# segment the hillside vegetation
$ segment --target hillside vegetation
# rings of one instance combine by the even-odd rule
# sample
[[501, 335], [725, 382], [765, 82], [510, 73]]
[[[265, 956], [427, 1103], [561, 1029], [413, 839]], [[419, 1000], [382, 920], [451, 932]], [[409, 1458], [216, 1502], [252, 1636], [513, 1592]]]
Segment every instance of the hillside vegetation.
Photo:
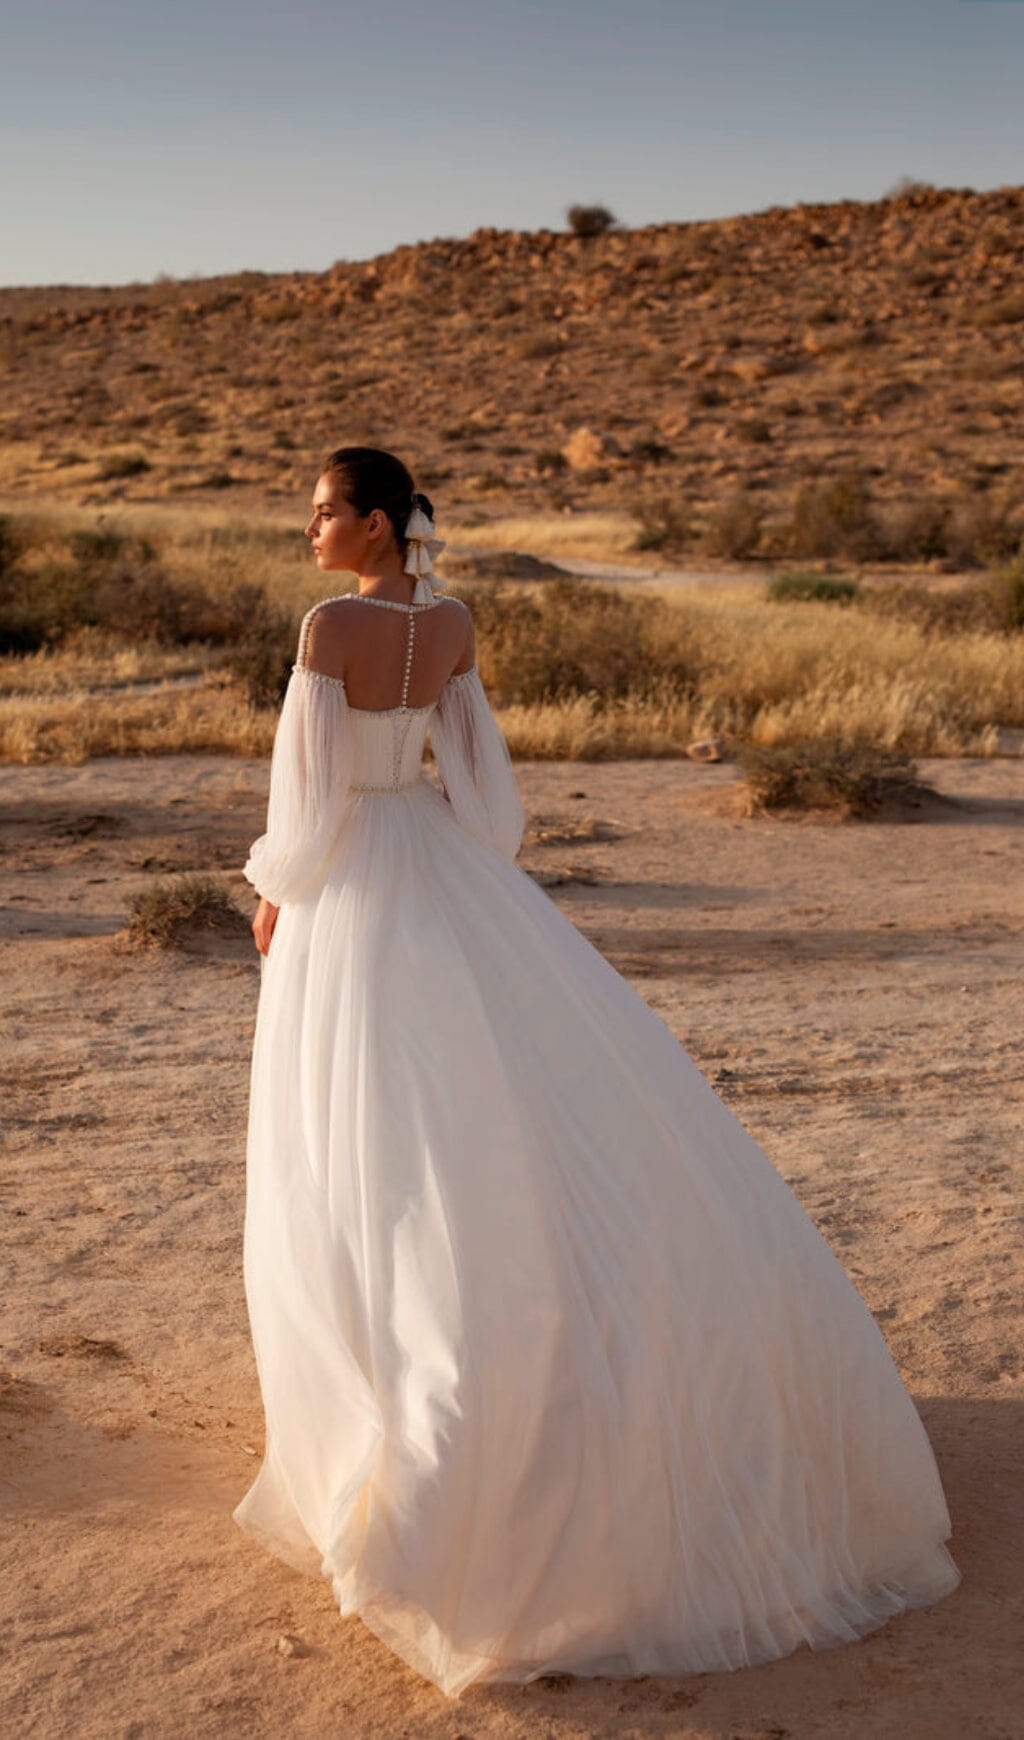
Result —
[[[1024, 188], [985, 192], [923, 187], [875, 201], [779, 207], [726, 220], [658, 225], [595, 236], [485, 229], [310, 273], [258, 274], [91, 289], [60, 287], [0, 292], [0, 495], [80, 502], [211, 502], [303, 512], [317, 459], [328, 445], [365, 441], [401, 451], [444, 519], [603, 511], [639, 516], [641, 546], [744, 557], [829, 555], [987, 565], [1019, 548], [1024, 477], [1020, 432], [1024, 395]], [[865, 534], [864, 490], [876, 509]]]

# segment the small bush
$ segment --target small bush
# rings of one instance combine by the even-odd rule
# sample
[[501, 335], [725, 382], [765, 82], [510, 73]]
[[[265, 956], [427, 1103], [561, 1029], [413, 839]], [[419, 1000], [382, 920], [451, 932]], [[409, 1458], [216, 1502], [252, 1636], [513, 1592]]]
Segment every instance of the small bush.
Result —
[[567, 221], [574, 234], [581, 237], [590, 238], [604, 234], [616, 225], [617, 221], [612, 213], [606, 207], [599, 205], [572, 205], [566, 212]]
[[10, 515], [0, 515], [0, 581], [14, 567], [23, 549], [22, 534]]
[[1008, 628], [1007, 613], [991, 587], [982, 582], [937, 590], [917, 584], [895, 580], [875, 583], [864, 587], [857, 601], [874, 617], [884, 617], [910, 623], [923, 630], [944, 636], [965, 632], [1003, 632]]
[[217, 585], [209, 592], [193, 582], [171, 579], [156, 563], [154, 546], [147, 540], [105, 525], [71, 532], [64, 551], [34, 553], [25, 549], [25, 534], [0, 518], [0, 653], [22, 654], [55, 647], [80, 629], [104, 629], [123, 639], [173, 645], [201, 643], [230, 649], [225, 666], [243, 681], [249, 699], [256, 705], [273, 704], [283, 695], [295, 630], [290, 614], [270, 602], [261, 586], [250, 582]]
[[555, 335], [544, 333], [524, 338], [517, 347], [518, 355], [524, 360], [540, 360], [563, 354], [565, 348], [564, 342]]
[[766, 445], [772, 442], [772, 433], [770, 424], [763, 419], [747, 417], [739, 420], [735, 426], [735, 434], [737, 439], [748, 445]]
[[774, 746], [740, 745], [736, 757], [748, 788], [750, 814], [768, 813], [782, 809], [827, 809], [848, 817], [872, 814], [888, 802], [920, 796], [933, 789], [916, 777], [916, 765], [909, 756], [861, 744], [848, 745], [837, 738]]
[[878, 557], [882, 540], [875, 518], [867, 478], [859, 468], [854, 467], [830, 480], [805, 484], [798, 493], [787, 538], [792, 555], [815, 557], [842, 555], [857, 559]]
[[847, 603], [857, 596], [858, 588], [856, 582], [810, 571], [793, 570], [781, 572], [773, 577], [766, 589], [766, 597], [775, 602], [807, 601]]
[[706, 524], [703, 545], [709, 554], [737, 559], [742, 559], [753, 555], [760, 542], [763, 526], [763, 514], [744, 489], [738, 488], [713, 509]]
[[994, 573], [985, 589], [993, 604], [1002, 627], [1011, 631], [1024, 630], [1024, 549], [1016, 559]]
[[475, 618], [483, 681], [501, 696], [503, 702], [525, 705], [586, 695], [598, 710], [628, 696], [639, 697], [648, 684], [661, 684], [683, 693], [694, 679], [693, 655], [679, 644], [670, 605], [655, 598], [634, 599], [612, 588], [566, 576], [550, 580], [530, 592], [506, 583], [479, 584], [460, 589]]
[[676, 495], [661, 495], [645, 500], [632, 509], [632, 515], [639, 525], [633, 541], [636, 550], [683, 550], [691, 544], [693, 536], [693, 513], [689, 503]]
[[1015, 324], [1024, 321], [1024, 293], [1015, 292], [992, 299], [977, 305], [965, 312], [963, 318], [966, 323], [981, 327]]
[[[73, 532], [70, 537], [69, 546], [73, 560], [79, 567], [93, 569], [111, 562], [125, 551], [127, 540], [125, 535], [112, 528], [83, 529]], [[147, 556], [152, 555], [152, 547], [147, 545]]]
[[914, 500], [891, 505], [880, 511], [877, 518], [879, 554], [888, 560], [926, 561], [947, 555], [949, 545], [949, 530], [953, 504], [925, 495]]
[[209, 413], [200, 406], [191, 404], [180, 408], [175, 407], [170, 419], [175, 433], [181, 437], [193, 436], [208, 431], [211, 427], [211, 419]]
[[998, 498], [975, 491], [952, 507], [947, 528], [945, 554], [962, 568], [1003, 562], [1024, 552], [1024, 524], [1019, 503], [1009, 494]]
[[148, 472], [152, 469], [150, 461], [142, 454], [127, 452], [109, 453], [100, 460], [98, 468], [98, 476], [104, 480], [128, 478]]
[[672, 450], [670, 446], [653, 438], [643, 438], [633, 442], [628, 451], [628, 457], [631, 462], [637, 465], [651, 464], [660, 465], [672, 457]]
[[226, 598], [227, 611], [220, 642], [228, 648], [223, 667], [242, 684], [247, 699], [255, 706], [278, 705], [283, 698], [291, 671], [298, 631], [288, 612], [272, 602], [258, 585], [244, 581], [235, 586]]
[[197, 930], [220, 929], [238, 933], [249, 926], [222, 881], [206, 874], [187, 873], [170, 880], [162, 880], [128, 898], [129, 923], [120, 935], [121, 946], [128, 950], [181, 947], [189, 935]]

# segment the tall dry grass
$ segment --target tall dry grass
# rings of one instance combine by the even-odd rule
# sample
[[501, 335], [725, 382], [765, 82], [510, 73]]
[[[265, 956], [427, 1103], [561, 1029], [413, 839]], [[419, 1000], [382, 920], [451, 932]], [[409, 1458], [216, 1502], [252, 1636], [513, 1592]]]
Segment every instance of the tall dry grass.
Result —
[[[559, 580], [536, 583], [468, 582], [451, 587], [474, 611], [481, 671], [513, 754], [522, 758], [679, 757], [696, 737], [724, 737], [729, 745], [802, 743], [818, 738], [926, 755], [992, 754], [1001, 726], [1024, 726], [1024, 633], [980, 628], [966, 620], [904, 619], [888, 594], [874, 609], [869, 592], [843, 602], [771, 599], [758, 587], [733, 584], [713, 591]], [[300, 614], [316, 598], [354, 584], [350, 576], [319, 576], [294, 549], [295, 527], [210, 512], [138, 517], [126, 507], [112, 524], [82, 510], [14, 521], [6, 560], [19, 633], [26, 633], [24, 612], [39, 605], [41, 646], [0, 659], [0, 757], [8, 761], [82, 760], [96, 755], [217, 751], [246, 756], [268, 752], [278, 707], [259, 702], [291, 664]], [[113, 599], [110, 620], [67, 622], [47, 603], [47, 576], [81, 616], [102, 595]], [[140, 621], [152, 605], [159, 632], [149, 639], [119, 638], [116, 610], [130, 596]], [[261, 666], [259, 685], [231, 639], [240, 607]], [[120, 535], [114, 586], [96, 555], [95, 535], [105, 527]]]
[[[622, 563], [637, 562], [637, 527], [635, 521], [623, 515], [596, 512], [567, 514], [554, 513], [525, 516], [503, 516], [488, 520], [447, 522], [439, 531], [449, 541], [491, 551], [513, 550], [533, 555]], [[443, 569], [443, 559], [438, 559], [438, 566]]]
[[270, 753], [277, 716], [275, 710], [254, 708], [239, 692], [219, 688], [207, 691], [167, 692], [116, 701], [81, 693], [52, 700], [27, 700], [6, 696], [0, 699], [0, 761], [25, 764], [46, 762], [79, 763], [99, 756], [146, 755], [213, 752], [254, 757]]

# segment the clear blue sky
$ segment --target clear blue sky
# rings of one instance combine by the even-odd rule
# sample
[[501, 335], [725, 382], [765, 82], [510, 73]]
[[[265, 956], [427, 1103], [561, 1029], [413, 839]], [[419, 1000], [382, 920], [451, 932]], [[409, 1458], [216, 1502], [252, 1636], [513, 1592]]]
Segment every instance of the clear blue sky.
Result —
[[338, 259], [363, 260], [399, 244], [466, 234], [478, 227], [562, 229], [568, 204], [602, 202], [629, 226], [725, 216], [789, 203], [881, 198], [901, 176], [980, 190], [1021, 182], [1024, 162], [1024, 0], [290, 0], [3, 0], [0, 22], [0, 284], [111, 283], [242, 269], [322, 269]]

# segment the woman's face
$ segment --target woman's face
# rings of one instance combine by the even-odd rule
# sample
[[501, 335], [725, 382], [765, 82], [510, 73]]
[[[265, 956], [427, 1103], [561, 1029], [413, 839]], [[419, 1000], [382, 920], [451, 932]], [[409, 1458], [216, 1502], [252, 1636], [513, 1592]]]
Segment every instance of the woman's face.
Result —
[[342, 495], [336, 481], [327, 473], [318, 479], [313, 498], [313, 514], [304, 531], [315, 552], [320, 570], [342, 570], [360, 574], [367, 562], [367, 558], [378, 550], [389, 523], [382, 509], [374, 509], [364, 519]]

